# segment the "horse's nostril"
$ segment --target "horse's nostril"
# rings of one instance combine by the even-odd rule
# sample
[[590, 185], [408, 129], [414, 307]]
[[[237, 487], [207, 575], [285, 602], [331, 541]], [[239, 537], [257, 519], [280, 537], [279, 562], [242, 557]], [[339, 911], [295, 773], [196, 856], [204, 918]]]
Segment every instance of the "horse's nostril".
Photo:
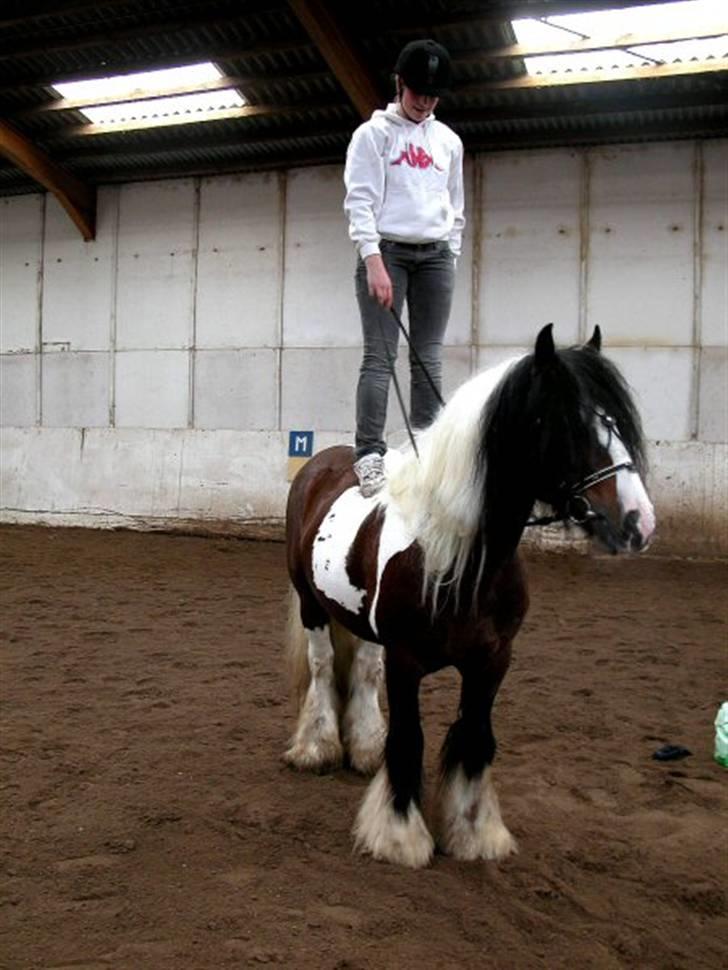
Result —
[[640, 514], [638, 510], [632, 510], [625, 515], [622, 532], [624, 540], [632, 550], [640, 550], [644, 545], [644, 538], [639, 527], [639, 522]]

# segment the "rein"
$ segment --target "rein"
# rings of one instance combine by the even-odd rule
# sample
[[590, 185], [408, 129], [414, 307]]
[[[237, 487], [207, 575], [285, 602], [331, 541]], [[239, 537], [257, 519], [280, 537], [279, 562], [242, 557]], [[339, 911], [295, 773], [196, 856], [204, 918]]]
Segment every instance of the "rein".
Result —
[[[396, 359], [390, 352], [386, 336], [384, 332], [384, 325], [380, 318], [379, 327], [382, 334], [382, 341], [389, 365], [389, 369], [394, 387], [412, 448], [416, 456], [420, 457], [412, 426], [408, 417], [404, 399], [395, 367]], [[412, 355], [425, 376], [436, 397], [440, 407], [445, 407], [445, 402], [430, 373], [425, 366], [424, 362], [418, 353], [407, 330], [394, 307], [390, 307], [389, 311], [396, 321], [397, 325], [404, 335]]]
[[[395, 359], [390, 352], [387, 344], [383, 325], [380, 318], [380, 329], [396, 393], [409, 438], [415, 454], [419, 459], [419, 454], [414, 435], [408, 416], [401, 389], [395, 368]], [[413, 358], [422, 371], [439, 404], [444, 408], [445, 402], [433, 379], [413, 344], [409, 334], [396, 311], [392, 306], [390, 311], [400, 330], [404, 335]]]
[[445, 402], [438, 388], [413, 344], [408, 332], [394, 308], [392, 307], [390, 311], [396, 322], [400, 330], [406, 338], [410, 351], [416, 362], [422, 371], [439, 404], [444, 408]]

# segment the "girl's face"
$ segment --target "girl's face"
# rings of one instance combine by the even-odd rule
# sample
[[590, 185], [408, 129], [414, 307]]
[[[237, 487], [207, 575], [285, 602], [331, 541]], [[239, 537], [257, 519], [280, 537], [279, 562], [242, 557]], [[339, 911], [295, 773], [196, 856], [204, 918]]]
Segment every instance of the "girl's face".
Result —
[[408, 119], [416, 123], [419, 123], [426, 119], [434, 110], [439, 100], [438, 97], [416, 93], [400, 81], [399, 89], [400, 91], [400, 103], [402, 111]]

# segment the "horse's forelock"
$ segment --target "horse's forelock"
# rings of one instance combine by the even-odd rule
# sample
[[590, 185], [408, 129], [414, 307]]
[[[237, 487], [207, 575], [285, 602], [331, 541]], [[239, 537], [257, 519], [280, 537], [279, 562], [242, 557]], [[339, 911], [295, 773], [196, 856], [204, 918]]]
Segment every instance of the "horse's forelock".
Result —
[[582, 397], [586, 406], [592, 410], [600, 410], [612, 417], [616, 422], [620, 437], [641, 473], [646, 472], [646, 447], [640, 418], [627, 383], [617, 367], [606, 357], [588, 348], [573, 348], [559, 352], [561, 357], [579, 382]]

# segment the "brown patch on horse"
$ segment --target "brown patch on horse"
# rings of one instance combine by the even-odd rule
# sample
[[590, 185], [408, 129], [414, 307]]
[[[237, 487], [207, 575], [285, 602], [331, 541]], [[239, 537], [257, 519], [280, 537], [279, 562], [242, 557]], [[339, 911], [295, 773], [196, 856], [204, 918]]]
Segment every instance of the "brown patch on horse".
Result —
[[346, 558], [346, 571], [350, 581], [355, 588], [366, 590], [366, 598], [370, 603], [374, 594], [376, 585], [377, 562], [379, 546], [379, 540], [384, 518], [384, 509], [380, 506], [376, 506], [364, 520], [350, 548]]

